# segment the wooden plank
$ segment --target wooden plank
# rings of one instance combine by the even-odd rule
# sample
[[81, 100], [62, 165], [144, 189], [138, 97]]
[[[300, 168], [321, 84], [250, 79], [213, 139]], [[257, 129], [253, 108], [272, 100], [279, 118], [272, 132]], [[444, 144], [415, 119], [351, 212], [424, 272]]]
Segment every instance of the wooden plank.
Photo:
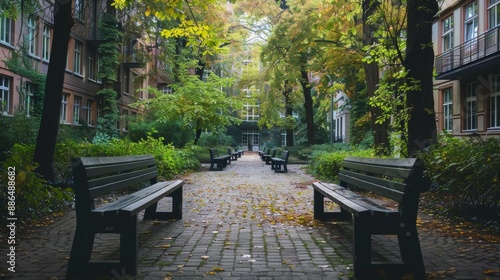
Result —
[[369, 176], [361, 176], [360, 174], [356, 174], [350, 173], [344, 171], [341, 173], [339, 173], [339, 180], [346, 183], [350, 184], [361, 189], [369, 191], [391, 199], [396, 201], [401, 202], [404, 196], [404, 192], [390, 188], [384, 184], [390, 185], [391, 183], [398, 184], [394, 182], [386, 181], [383, 185], [377, 184], [381, 182], [375, 178], [369, 178]]
[[183, 186], [184, 182], [180, 180], [174, 182], [164, 186], [163, 188], [153, 193], [143, 197], [136, 201], [120, 209], [120, 213], [123, 214], [132, 216], [145, 209], [156, 202], [172, 193], [180, 187]]
[[157, 173], [156, 170], [149, 173], [143, 174], [138, 175], [133, 177], [117, 181], [98, 187], [89, 190], [90, 196], [93, 198], [107, 194], [112, 191], [122, 189], [133, 185], [139, 183], [144, 182], [154, 177]]

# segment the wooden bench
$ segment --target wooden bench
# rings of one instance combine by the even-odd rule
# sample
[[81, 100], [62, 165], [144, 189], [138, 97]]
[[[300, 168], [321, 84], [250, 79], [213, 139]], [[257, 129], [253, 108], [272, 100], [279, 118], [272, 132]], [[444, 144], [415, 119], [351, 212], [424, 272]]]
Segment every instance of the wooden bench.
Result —
[[264, 147], [263, 150], [259, 151], [259, 156], [263, 161], [263, 157], [264, 155], [269, 153], [270, 148], [266, 147]]
[[[423, 176], [423, 165], [420, 160], [412, 159], [384, 159], [348, 157], [343, 161], [343, 168], [339, 174], [340, 185], [317, 182], [313, 183], [314, 195], [314, 219], [353, 219], [353, 237], [354, 277], [375, 277], [381, 270], [387, 273], [396, 273], [398, 278], [403, 274], [412, 273], [417, 277], [424, 276], [425, 270], [416, 225], [419, 200], [420, 193], [427, 190], [430, 184]], [[397, 235], [399, 243], [401, 262], [391, 263], [380, 263], [372, 262], [371, 255], [371, 235]], [[384, 206], [380, 201], [370, 199], [348, 189], [350, 187], [370, 192], [397, 202], [397, 209], [392, 209]], [[329, 199], [340, 207], [340, 212], [325, 212], [324, 205], [325, 198]]]
[[276, 155], [277, 149], [271, 149], [268, 154], [264, 154], [262, 157], [262, 159], [265, 163], [267, 165], [271, 164], [271, 159], [275, 157], [276, 157]]
[[235, 150], [234, 153], [232, 149], [228, 147], [227, 149], [228, 155], [232, 156], [230, 157], [232, 158], [230, 159], [235, 161], [239, 158], [241, 158], [242, 152], [243, 151], [239, 151]]
[[[150, 155], [141, 155], [139, 156], [104, 157], [87, 157], [77, 158], [73, 163], [73, 168], [76, 215], [76, 228], [67, 271], [66, 279], [82, 277], [90, 273], [94, 275], [100, 273], [111, 274], [115, 272], [136, 275], [138, 270], [138, 214], [145, 209], [144, 220], [157, 219], [161, 220], [174, 219], [182, 219], [182, 198], [184, 181], [179, 180], [158, 182], [157, 178], [158, 172], [154, 158]], [[97, 233], [110, 234], [120, 234], [120, 247], [119, 260], [98, 262], [90, 260], [94, 244], [94, 240]], [[106, 198], [112, 193], [123, 190], [130, 187], [141, 188], [112, 202], [101, 206], [96, 203], [96, 199], [102, 197]], [[172, 212], [157, 212], [157, 205], [159, 200], [166, 197], [172, 197]]]
[[[275, 157], [271, 158], [271, 170], [272, 168], [275, 172], [276, 173], [287, 173], [287, 166], [289, 155], [290, 154], [288, 150], [283, 150], [282, 153], [281, 157]], [[282, 168], [283, 165], [283, 170]]]
[[[213, 148], [214, 149], [209, 149], [211, 163], [209, 171], [217, 170], [221, 171], [224, 168], [229, 164], [231, 164], [231, 155], [219, 155], [219, 153], [217, 149]], [[214, 167], [216, 166], [217, 168]]]

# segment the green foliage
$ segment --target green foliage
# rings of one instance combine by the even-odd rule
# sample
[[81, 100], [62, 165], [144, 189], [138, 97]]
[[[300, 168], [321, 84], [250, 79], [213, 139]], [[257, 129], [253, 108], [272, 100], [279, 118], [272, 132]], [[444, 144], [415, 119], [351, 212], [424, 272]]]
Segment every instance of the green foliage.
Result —
[[460, 213], [464, 213], [471, 209], [500, 209], [500, 139], [494, 138], [480, 139], [482, 138], [461, 139], [455, 138], [451, 135], [447, 134], [440, 135], [439, 143], [433, 146], [427, 151], [419, 155], [423, 158], [427, 174], [436, 183], [435, 190], [439, 193], [444, 194], [450, 198], [452, 203], [452, 211]]
[[[7, 207], [7, 175], [9, 170], [15, 167], [15, 197], [16, 209], [15, 213], [17, 218], [24, 223], [28, 224], [31, 221], [42, 221], [45, 217], [49, 217], [67, 209], [72, 198], [72, 191], [67, 188], [63, 189], [49, 185], [39, 174], [35, 172], [36, 165], [32, 162], [34, 151], [34, 145], [25, 145], [15, 144], [0, 167], [0, 174], [1, 178], [0, 183], [0, 202], [3, 208]], [[2, 221], [6, 221], [7, 209], [2, 209], [1, 214]]]
[[30, 144], [35, 143], [39, 128], [40, 119], [32, 117], [28, 117], [23, 114], [19, 113], [12, 116], [6, 116], [0, 115], [0, 126], [2, 129], [2, 133], [0, 133], [0, 160], [4, 158], [6, 152], [7, 152], [16, 144]]
[[[40, 116], [43, 108], [43, 102], [45, 90], [46, 75], [42, 74], [33, 66], [34, 62], [32, 58], [26, 54], [21, 47], [18, 51], [14, 51], [10, 52], [11, 56], [9, 59], [4, 62], [7, 68], [15, 73], [20, 75], [29, 79], [34, 86], [33, 98], [34, 102], [33, 107], [31, 112], [24, 112], [27, 110], [22, 106], [25, 104], [19, 103], [22, 107], [17, 109], [20, 113], [22, 111], [26, 114]], [[25, 91], [24, 87], [20, 90], [21, 98], [23, 98], [27, 94], [26, 89]]]
[[[220, 89], [228, 87], [232, 84], [232, 79], [221, 79], [212, 73], [205, 81], [200, 80], [197, 76], [185, 74], [180, 77], [180, 82], [172, 85], [174, 92], [173, 94], [167, 94], [153, 88], [147, 89], [156, 97], [136, 103], [135, 106], [145, 106], [147, 113], [152, 115], [153, 118], [160, 122], [169, 122], [180, 121], [183, 127], [191, 129], [194, 136], [196, 131], [201, 130], [211, 132], [222, 128], [233, 123], [238, 123], [241, 121], [233, 115], [233, 111], [241, 109], [241, 104], [231, 97], [229, 97]], [[182, 67], [187, 67], [190, 65], [185, 65]]]
[[203, 147], [211, 147], [228, 146], [232, 146], [236, 145], [234, 140], [231, 136], [227, 135], [222, 131], [215, 131], [217, 132], [209, 133], [203, 133], [200, 137], [198, 144], [199, 145]]
[[119, 66], [119, 62], [118, 57], [120, 53], [118, 46], [120, 45], [123, 34], [118, 29], [119, 24], [115, 16], [107, 13], [103, 15], [102, 20], [99, 24], [99, 30], [103, 37], [104, 42], [99, 46], [98, 50], [101, 54], [101, 58], [99, 62], [99, 70], [98, 77], [104, 79], [106, 83], [112, 82], [117, 80], [116, 74], [116, 70]]
[[117, 93], [112, 89], [108, 88], [104, 88], [96, 93], [99, 97], [103, 105], [102, 112], [104, 115], [97, 120], [97, 131], [93, 141], [95, 143], [107, 143], [111, 140], [118, 137], [118, 133], [116, 129], [116, 123], [119, 117], [118, 109], [116, 105], [116, 101]]
[[374, 157], [375, 155], [373, 149], [364, 149], [350, 148], [343, 150], [347, 147], [341, 146], [340, 147], [342, 150], [331, 152], [323, 150], [316, 150], [311, 154], [310, 163], [308, 164], [308, 168], [309, 172], [319, 179], [331, 182], [334, 182], [338, 180], [338, 174], [343, 161], [347, 156]]

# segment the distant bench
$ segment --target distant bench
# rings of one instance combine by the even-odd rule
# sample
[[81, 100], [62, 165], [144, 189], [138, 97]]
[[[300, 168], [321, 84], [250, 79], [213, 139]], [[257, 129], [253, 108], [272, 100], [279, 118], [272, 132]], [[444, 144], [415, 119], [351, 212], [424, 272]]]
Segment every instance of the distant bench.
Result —
[[229, 155], [231, 156], [231, 160], [234, 160], [235, 161], [242, 156], [244, 152], [242, 151], [244, 150], [237, 150], [235, 149], [234, 151], [230, 148], [229, 147], [227, 148], [228, 154]]
[[[428, 190], [429, 182], [423, 178], [423, 167], [421, 161], [414, 159], [384, 159], [348, 157], [343, 161], [343, 168], [339, 174], [340, 185], [317, 182], [313, 183], [314, 195], [314, 219], [352, 219], [353, 223], [354, 277], [373, 277], [380, 271], [399, 273], [398, 280], [402, 274], [411, 273], [419, 277], [424, 276], [425, 270], [416, 225], [420, 192]], [[397, 235], [402, 263], [372, 263], [371, 256], [371, 235]], [[395, 201], [399, 204], [396, 210], [387, 208], [380, 203], [353, 192], [347, 187], [368, 191]], [[324, 201], [325, 197], [339, 205], [341, 212], [325, 212]]]
[[[182, 219], [182, 197], [184, 180], [157, 182], [158, 172], [154, 158], [150, 155], [141, 155], [139, 156], [107, 157], [87, 157], [77, 158], [73, 163], [73, 168], [76, 214], [76, 228], [67, 271], [66, 279], [83, 277], [88, 274], [103, 273], [109, 274], [114, 271], [136, 276], [138, 268], [138, 213], [145, 209], [144, 220], [157, 219], [161, 220], [174, 219]], [[120, 235], [120, 256], [118, 261], [95, 262], [91, 260], [91, 255], [94, 245], [94, 241], [96, 233], [112, 233]], [[108, 196], [110, 193], [137, 186], [142, 188], [113, 202], [100, 206], [95, 203], [96, 198]], [[158, 201], [166, 197], [172, 197], [172, 212], [157, 212]]]
[[211, 148], [213, 149], [209, 149], [210, 157], [210, 161], [211, 161], [209, 170], [214, 171], [212, 170], [217, 170], [221, 171], [224, 168], [229, 164], [231, 164], [231, 155], [223, 154], [224, 155], [219, 155], [219, 151], [215, 148]]
[[[270, 158], [271, 166], [271, 170], [272, 168], [275, 172], [276, 173], [287, 173], [287, 166], [289, 155], [290, 154], [288, 150], [283, 150], [285, 151], [282, 151], [281, 157], [272, 157]], [[283, 166], [283, 170], [282, 168]]]

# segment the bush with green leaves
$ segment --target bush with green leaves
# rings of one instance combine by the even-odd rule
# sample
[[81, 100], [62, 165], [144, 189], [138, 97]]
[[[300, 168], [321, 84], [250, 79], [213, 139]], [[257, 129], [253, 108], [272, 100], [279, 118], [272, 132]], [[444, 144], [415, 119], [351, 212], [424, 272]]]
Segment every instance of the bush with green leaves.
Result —
[[[163, 138], [148, 137], [135, 143], [127, 140], [114, 139], [108, 143], [92, 144], [88, 142], [79, 142], [68, 140], [60, 142], [56, 146], [54, 166], [56, 177], [56, 182], [47, 182], [35, 172], [36, 165], [32, 162], [34, 151], [34, 145], [24, 145], [16, 144], [6, 155], [6, 159], [0, 167], [2, 176], [0, 186], [2, 190], [0, 194], [0, 204], [7, 208], [7, 191], [7, 178], [3, 178], [8, 174], [9, 167], [16, 167], [16, 216], [26, 222], [33, 221], [39, 221], [48, 215], [63, 211], [68, 208], [73, 198], [73, 192], [71, 188], [72, 180], [71, 162], [75, 157], [112, 156], [118, 156], [148, 154], [153, 155], [157, 163], [160, 179], [171, 179], [187, 170], [200, 168], [200, 164], [194, 154], [198, 152], [196, 147], [186, 147], [182, 149], [177, 149], [171, 145], [163, 145]], [[6, 208], [0, 215], [3, 221], [6, 221]]]
[[[2, 207], [7, 207], [7, 175], [9, 170], [15, 169], [15, 214], [19, 221], [26, 224], [32, 221], [40, 221], [47, 217], [54, 215], [68, 208], [73, 198], [73, 193], [71, 189], [55, 187], [51, 185], [36, 172], [35, 173], [36, 165], [32, 162], [34, 151], [34, 145], [25, 145], [15, 144], [7, 155], [7, 157], [0, 167], [0, 174], [1, 178], [0, 187], [2, 191], [0, 194], [0, 199]], [[6, 221], [7, 209], [3, 209], [1, 212], [2, 221]]]
[[338, 174], [340, 169], [342, 165], [343, 160], [348, 156], [373, 157], [375, 156], [373, 149], [356, 149], [354, 148], [349, 150], [341, 150], [330, 152], [319, 150], [312, 153], [308, 166], [308, 171], [312, 174], [318, 179], [327, 181], [334, 182], [338, 181]]
[[433, 146], [425, 153], [419, 156], [424, 159], [425, 168], [427, 174], [433, 181], [437, 192], [443, 194], [451, 200], [451, 210], [458, 213], [462, 213], [471, 209], [500, 209], [500, 139], [496, 138], [478, 138], [462, 139], [456, 138], [449, 134], [442, 134], [439, 139], [439, 143]]
[[2, 129], [2, 133], [0, 133], [0, 160], [5, 158], [7, 152], [16, 144], [30, 144], [35, 143], [39, 128], [39, 124], [40, 122], [39, 118], [29, 117], [24, 114], [15, 114], [12, 116], [5, 116], [0, 114], [0, 126]]

